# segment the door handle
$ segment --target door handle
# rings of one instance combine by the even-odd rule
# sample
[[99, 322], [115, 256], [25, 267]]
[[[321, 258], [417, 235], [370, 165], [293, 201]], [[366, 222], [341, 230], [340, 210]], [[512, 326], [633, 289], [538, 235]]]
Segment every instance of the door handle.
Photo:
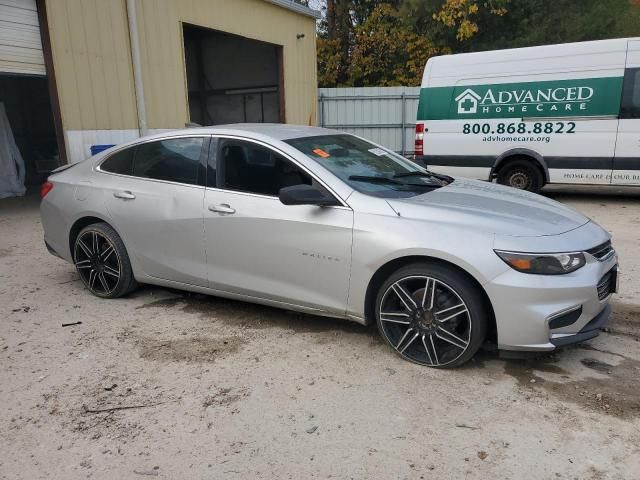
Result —
[[117, 191], [113, 193], [113, 196], [120, 199], [128, 200], [132, 200], [136, 198], [136, 197], [132, 192], [128, 191]]
[[231, 205], [225, 204], [220, 204], [216, 205], [210, 205], [208, 208], [210, 211], [219, 213], [228, 214], [233, 214], [237, 211], [233, 208], [229, 206]]

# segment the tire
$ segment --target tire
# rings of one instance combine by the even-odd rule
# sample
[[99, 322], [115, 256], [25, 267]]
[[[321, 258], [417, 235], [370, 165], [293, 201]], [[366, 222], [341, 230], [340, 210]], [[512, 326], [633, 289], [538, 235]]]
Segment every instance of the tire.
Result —
[[395, 272], [380, 286], [376, 299], [375, 312], [378, 329], [387, 343], [406, 360], [435, 368], [451, 368], [460, 366], [470, 360], [485, 341], [489, 319], [484, 298], [473, 283], [462, 273], [443, 264], [432, 262], [411, 263]]
[[120, 237], [112, 227], [105, 223], [96, 223], [83, 228], [74, 240], [73, 251], [74, 264], [84, 284], [91, 293], [102, 298], [116, 298], [126, 295], [137, 288], [137, 284], [134, 278], [129, 258], [125, 247]]
[[499, 170], [497, 177], [498, 183], [522, 190], [526, 190], [537, 194], [544, 185], [544, 179], [543, 174], [538, 166], [531, 161], [525, 160], [515, 160], [509, 162]]

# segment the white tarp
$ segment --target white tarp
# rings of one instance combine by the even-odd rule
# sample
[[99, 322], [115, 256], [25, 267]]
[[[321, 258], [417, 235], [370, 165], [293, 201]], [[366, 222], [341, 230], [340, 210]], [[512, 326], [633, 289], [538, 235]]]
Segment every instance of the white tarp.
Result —
[[6, 114], [4, 104], [0, 101], [0, 198], [4, 198], [16, 196], [23, 196], [26, 190], [25, 185], [25, 164], [17, 146]]

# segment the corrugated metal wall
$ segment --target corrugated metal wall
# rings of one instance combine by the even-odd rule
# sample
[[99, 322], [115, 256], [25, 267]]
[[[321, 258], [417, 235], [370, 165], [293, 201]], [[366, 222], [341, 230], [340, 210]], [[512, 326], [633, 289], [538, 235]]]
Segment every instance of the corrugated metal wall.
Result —
[[[315, 20], [262, 0], [138, 0], [137, 7], [148, 128], [153, 129], [181, 128], [189, 121], [183, 47], [182, 22], [222, 31], [283, 46], [286, 122], [306, 124], [315, 122], [317, 105], [315, 35]], [[64, 128], [72, 130], [128, 129], [138, 127], [125, 0], [46, 0], [54, 64], [57, 77]], [[304, 38], [296, 39], [298, 33], [304, 34]]]
[[362, 87], [358, 88], [322, 88], [318, 90], [318, 125], [338, 129], [364, 137], [403, 154], [411, 154], [414, 149], [414, 132], [420, 87]]
[[137, 129], [137, 117], [125, 0], [47, 0], [46, 4], [53, 60], [64, 130], [90, 130]]

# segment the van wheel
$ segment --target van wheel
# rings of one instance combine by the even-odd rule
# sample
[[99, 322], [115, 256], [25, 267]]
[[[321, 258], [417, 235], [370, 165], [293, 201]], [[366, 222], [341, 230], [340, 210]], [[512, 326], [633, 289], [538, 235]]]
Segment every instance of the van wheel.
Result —
[[498, 183], [522, 190], [526, 190], [535, 193], [539, 192], [544, 184], [544, 180], [543, 175], [540, 169], [530, 161], [524, 160], [515, 160], [510, 162], [501, 168], [497, 176]]

